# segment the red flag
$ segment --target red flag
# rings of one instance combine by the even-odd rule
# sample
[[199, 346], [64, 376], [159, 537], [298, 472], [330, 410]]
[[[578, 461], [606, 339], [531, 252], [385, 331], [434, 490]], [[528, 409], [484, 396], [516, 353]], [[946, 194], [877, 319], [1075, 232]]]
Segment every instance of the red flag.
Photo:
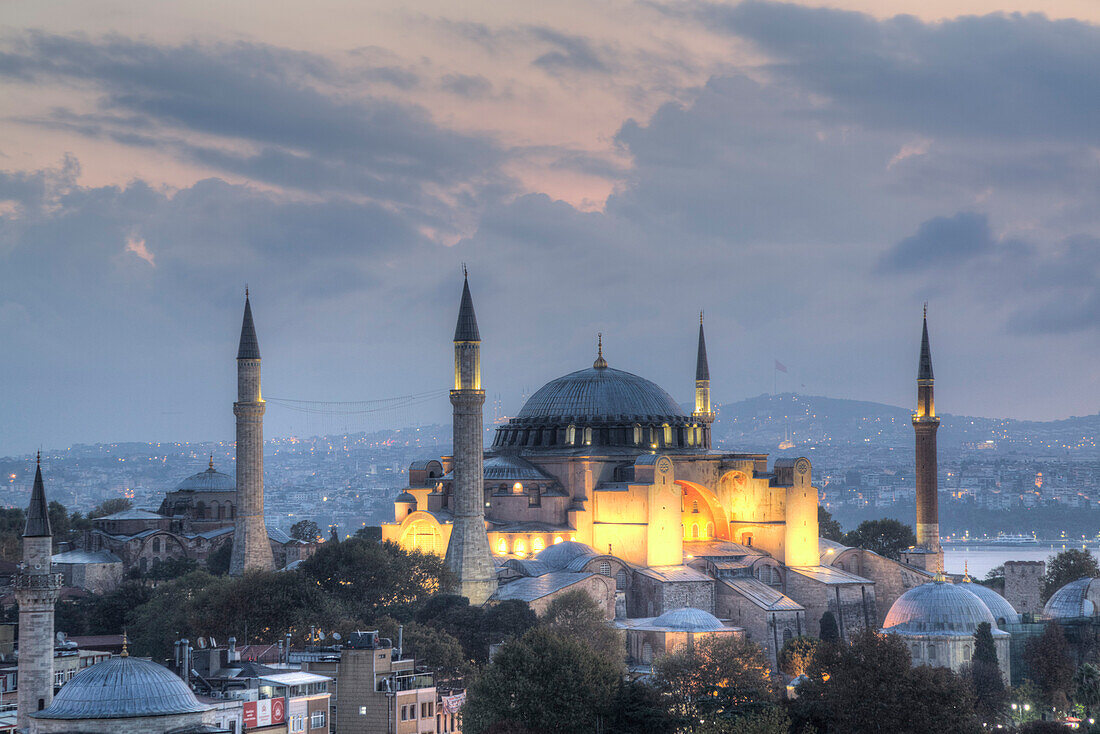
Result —
[[777, 360], [775, 360], [775, 370], [780, 372], [787, 373], [788, 371], [786, 367], [781, 363]]

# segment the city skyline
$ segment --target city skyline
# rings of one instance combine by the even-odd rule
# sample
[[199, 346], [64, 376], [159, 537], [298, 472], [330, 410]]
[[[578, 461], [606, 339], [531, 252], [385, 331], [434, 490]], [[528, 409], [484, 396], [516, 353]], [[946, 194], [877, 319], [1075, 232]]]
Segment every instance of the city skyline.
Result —
[[[0, 331], [8, 358], [0, 364], [0, 454], [95, 441], [220, 439], [232, 436], [233, 358], [241, 297], [248, 283], [265, 352], [265, 394], [304, 400], [373, 400], [449, 387], [452, 312], [465, 261], [478, 302], [485, 389], [518, 405], [524, 390], [591, 363], [599, 331], [610, 366], [643, 375], [690, 403], [697, 311], [705, 309], [713, 395], [721, 403], [773, 391], [774, 360], [790, 368], [779, 389], [912, 406], [921, 302], [928, 301], [941, 400], [951, 413], [1040, 420], [1096, 413], [1100, 370], [1100, 219], [1095, 215], [1099, 14], [1087, 4], [974, 3], [961, 8], [891, 3], [882, 10], [751, 3], [542, 7], [385, 7], [354, 13], [338, 4], [320, 5], [310, 29], [278, 10], [264, 23], [187, 3], [136, 16], [13, 4], [0, 45], [0, 84], [16, 111], [0, 120]], [[290, 432], [274, 410], [267, 417], [271, 436]]]

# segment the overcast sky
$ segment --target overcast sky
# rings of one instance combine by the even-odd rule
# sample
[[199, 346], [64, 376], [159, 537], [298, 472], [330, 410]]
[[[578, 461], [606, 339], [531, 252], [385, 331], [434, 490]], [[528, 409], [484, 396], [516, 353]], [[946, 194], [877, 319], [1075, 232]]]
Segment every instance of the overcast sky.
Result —
[[[789, 367], [778, 388], [910, 406], [914, 401], [922, 301], [928, 303], [940, 412], [1041, 419], [1096, 413], [1100, 404], [1100, 5], [1093, 2], [855, 0], [833, 4], [577, 1], [499, 3], [434, 1], [88, 3], [4, 2], [0, 43], [0, 455], [82, 441], [232, 439], [235, 357], [245, 283], [251, 288], [268, 395], [306, 400], [373, 400], [449, 387], [462, 262], [467, 264], [483, 341], [483, 384], [513, 414], [526, 390], [591, 363], [599, 330], [611, 365], [655, 380], [681, 401], [691, 400], [697, 312], [705, 310], [713, 394], [720, 403], [772, 391], [775, 359]], [[270, 409], [268, 436], [302, 430], [284, 410]]]

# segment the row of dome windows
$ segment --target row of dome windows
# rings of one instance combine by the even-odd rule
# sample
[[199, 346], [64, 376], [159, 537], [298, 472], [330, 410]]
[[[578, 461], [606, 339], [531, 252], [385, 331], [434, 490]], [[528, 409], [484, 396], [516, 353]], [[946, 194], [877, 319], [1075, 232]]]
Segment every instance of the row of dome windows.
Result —
[[[527, 541], [522, 538], [518, 538], [513, 542], [511, 554], [521, 557], [525, 557], [528, 553], [528, 548]], [[531, 554], [536, 554], [545, 549], [546, 545], [546, 541], [541, 537], [536, 537], [531, 540], [530, 549]], [[509, 552], [509, 545], [506, 537], [500, 537], [496, 542], [495, 550], [498, 555], [507, 555]], [[571, 541], [575, 540], [575, 536], [570, 536], [566, 538], [560, 535], [553, 536], [552, 544], [556, 545], [561, 543], [567, 539]]]
[[571, 424], [564, 428], [499, 428], [493, 446], [566, 446], [623, 445], [654, 449], [667, 447], [690, 448], [703, 446], [705, 435], [703, 426], [697, 424], [676, 426], [665, 423], [660, 425], [606, 426], [588, 427]]

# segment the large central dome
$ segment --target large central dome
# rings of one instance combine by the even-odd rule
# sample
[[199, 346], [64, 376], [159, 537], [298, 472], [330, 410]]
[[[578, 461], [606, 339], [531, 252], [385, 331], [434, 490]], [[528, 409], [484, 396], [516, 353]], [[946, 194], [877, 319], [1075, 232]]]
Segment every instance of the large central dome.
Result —
[[523, 419], [630, 420], [684, 419], [688, 417], [669, 394], [656, 384], [631, 373], [607, 367], [593, 367], [571, 373], [547, 383], [530, 397], [516, 417]]

